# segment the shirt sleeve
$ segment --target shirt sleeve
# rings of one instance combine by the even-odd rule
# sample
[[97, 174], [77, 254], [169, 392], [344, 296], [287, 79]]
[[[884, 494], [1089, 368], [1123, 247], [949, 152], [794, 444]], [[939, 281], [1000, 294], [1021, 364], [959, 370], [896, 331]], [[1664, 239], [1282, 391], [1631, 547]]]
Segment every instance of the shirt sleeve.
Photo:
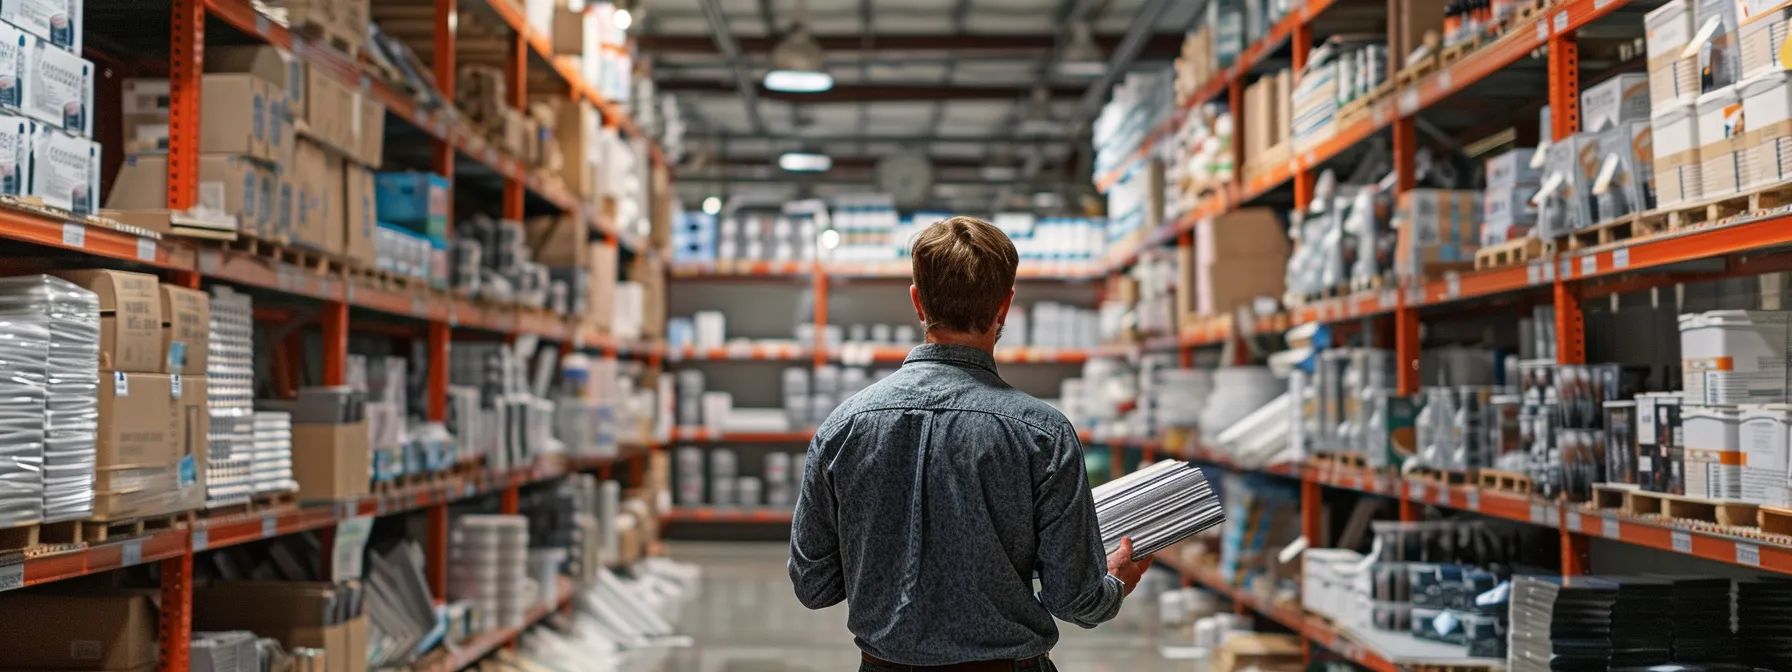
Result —
[[1080, 441], [1072, 430], [1060, 433], [1050, 453], [1043, 477], [1034, 489], [1041, 585], [1040, 601], [1056, 618], [1090, 629], [1115, 617], [1121, 604], [1124, 592], [1121, 580], [1108, 574], [1092, 496], [1087, 478]]
[[826, 471], [823, 434], [818, 432], [808, 448], [803, 478], [793, 517], [788, 572], [799, 602], [809, 609], [820, 609], [840, 603], [847, 596], [841, 562], [836, 517], [837, 504]]

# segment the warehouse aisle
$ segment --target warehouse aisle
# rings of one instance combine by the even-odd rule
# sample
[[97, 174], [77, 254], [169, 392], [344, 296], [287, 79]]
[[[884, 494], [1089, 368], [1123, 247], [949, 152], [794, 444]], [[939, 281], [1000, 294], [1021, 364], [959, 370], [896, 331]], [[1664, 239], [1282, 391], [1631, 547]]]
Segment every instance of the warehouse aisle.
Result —
[[[808, 611], [795, 601], [785, 570], [788, 547], [781, 543], [672, 543], [671, 556], [679, 561], [699, 564], [703, 570], [703, 586], [697, 600], [684, 609], [679, 629], [695, 638], [696, 648], [673, 652], [665, 668], [667, 672], [844, 672], [858, 669], [859, 654], [845, 628], [845, 605], [819, 611]], [[1142, 632], [1151, 605], [1129, 603], [1117, 620], [1091, 632], [1060, 623], [1063, 637], [1052, 658], [1064, 672], [1187, 670], [1188, 664], [1162, 660]]]

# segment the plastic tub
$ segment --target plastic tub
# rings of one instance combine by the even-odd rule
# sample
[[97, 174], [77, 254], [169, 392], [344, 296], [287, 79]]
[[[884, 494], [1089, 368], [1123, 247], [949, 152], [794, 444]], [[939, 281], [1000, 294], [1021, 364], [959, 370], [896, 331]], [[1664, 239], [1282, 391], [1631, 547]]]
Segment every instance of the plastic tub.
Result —
[[1731, 405], [1787, 402], [1788, 329], [1792, 314], [1786, 311], [1719, 310], [1678, 316], [1686, 403], [1705, 405]]

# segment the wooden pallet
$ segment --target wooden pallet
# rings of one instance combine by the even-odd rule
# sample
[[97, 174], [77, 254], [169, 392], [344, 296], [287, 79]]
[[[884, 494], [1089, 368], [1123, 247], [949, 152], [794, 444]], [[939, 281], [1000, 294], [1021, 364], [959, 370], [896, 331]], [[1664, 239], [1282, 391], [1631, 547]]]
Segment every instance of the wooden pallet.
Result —
[[238, 232], [236, 239], [219, 241], [221, 248], [238, 251], [269, 260], [285, 263], [319, 275], [327, 275], [342, 272], [348, 265], [342, 257], [313, 250], [288, 242], [247, 232]]
[[1417, 82], [1437, 71], [1439, 64], [1439, 57], [1435, 52], [1427, 55], [1417, 62], [1408, 64], [1397, 73], [1395, 80], [1398, 85], [1403, 86], [1409, 85]]
[[202, 511], [202, 518], [219, 518], [256, 513], [269, 513], [298, 507], [297, 492], [256, 494], [246, 501], [222, 505]]
[[[61, 523], [39, 523], [23, 525], [0, 530], [0, 555], [19, 553], [25, 556], [32, 556], [75, 549], [81, 546], [78, 530], [71, 522]], [[77, 532], [71, 533], [71, 527]]]
[[1441, 63], [1443, 67], [1453, 64], [1469, 54], [1473, 53], [1482, 47], [1481, 36], [1477, 35], [1470, 40], [1443, 48], [1440, 53]]
[[1452, 486], [1469, 484], [1477, 481], [1474, 470], [1457, 470], [1439, 469], [1427, 467], [1417, 467], [1406, 473], [1407, 479]]
[[1728, 526], [1752, 526], [1756, 523], [1759, 506], [1751, 503], [1719, 501], [1654, 492], [1639, 489], [1625, 492], [1623, 513], [1639, 516], [1649, 515]]
[[1625, 244], [1667, 232], [1666, 222], [1660, 217], [1634, 214], [1572, 232], [1551, 241], [1544, 251], [1547, 256], [1559, 251], [1576, 251], [1619, 244]]
[[1481, 270], [1525, 265], [1531, 261], [1544, 258], [1543, 251], [1544, 241], [1529, 236], [1481, 248], [1475, 253], [1475, 270]]
[[1534, 489], [1534, 484], [1530, 476], [1522, 473], [1483, 468], [1479, 471], [1477, 476], [1479, 487], [1484, 490], [1492, 490], [1530, 496]]
[[1625, 495], [1640, 488], [1633, 484], [1609, 483], [1595, 483], [1593, 487], [1593, 497], [1591, 502], [1596, 509], [1622, 511], [1625, 505]]
[[100, 544], [116, 538], [140, 536], [158, 531], [178, 528], [185, 525], [186, 517], [185, 512], [155, 516], [107, 521], [96, 520], [80, 521], [72, 521], [75, 532], [80, 540], [88, 544]]
[[427, 279], [401, 275], [378, 269], [358, 266], [346, 266], [346, 275], [357, 285], [380, 291], [399, 292], [427, 292], [431, 289]]
[[1648, 222], [1662, 231], [1678, 231], [1723, 224], [1726, 220], [1751, 213], [1774, 209], [1792, 204], [1792, 185], [1778, 185], [1752, 192], [1694, 201], [1641, 214], [1638, 218]]
[[1380, 289], [1384, 286], [1385, 280], [1382, 276], [1376, 275], [1364, 278], [1353, 278], [1349, 284], [1350, 288], [1353, 293]]
[[1324, 467], [1352, 469], [1368, 469], [1365, 456], [1355, 453], [1321, 453], [1313, 456], [1314, 462], [1318, 465]]
[[358, 35], [345, 30], [319, 24], [307, 24], [292, 27], [292, 31], [303, 35], [312, 41], [312, 46], [323, 45], [348, 57], [350, 61], [356, 60], [366, 40], [365, 34]]

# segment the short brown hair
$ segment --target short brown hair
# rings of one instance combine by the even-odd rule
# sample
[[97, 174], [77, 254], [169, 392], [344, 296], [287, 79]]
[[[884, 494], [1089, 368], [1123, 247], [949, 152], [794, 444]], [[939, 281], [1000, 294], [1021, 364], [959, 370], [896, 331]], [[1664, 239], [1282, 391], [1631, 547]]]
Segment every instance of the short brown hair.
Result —
[[911, 249], [913, 279], [929, 328], [937, 327], [959, 332], [978, 333], [993, 327], [1004, 301], [1014, 288], [1019, 255], [1007, 235], [993, 225], [973, 217], [957, 216], [933, 224], [917, 233]]

